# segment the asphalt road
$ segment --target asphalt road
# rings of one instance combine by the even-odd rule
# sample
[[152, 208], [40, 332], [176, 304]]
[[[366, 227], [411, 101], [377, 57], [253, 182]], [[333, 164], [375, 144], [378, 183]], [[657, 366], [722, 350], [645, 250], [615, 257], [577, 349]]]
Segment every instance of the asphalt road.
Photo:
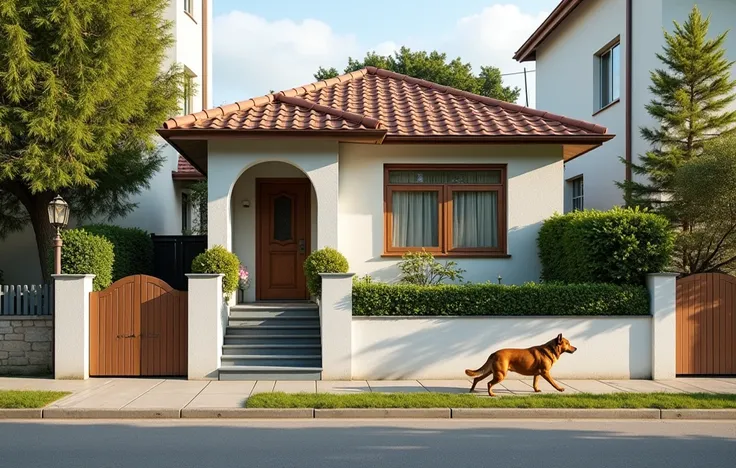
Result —
[[221, 421], [178, 421], [94, 421], [0, 422], [0, 467], [180, 468], [229, 467], [298, 467], [333, 468], [447, 467], [460, 468], [490, 467], [599, 468], [676, 467], [697, 468], [733, 467], [736, 456], [736, 422], [638, 421], [397, 421], [393, 422], [363, 421], [233, 422]]

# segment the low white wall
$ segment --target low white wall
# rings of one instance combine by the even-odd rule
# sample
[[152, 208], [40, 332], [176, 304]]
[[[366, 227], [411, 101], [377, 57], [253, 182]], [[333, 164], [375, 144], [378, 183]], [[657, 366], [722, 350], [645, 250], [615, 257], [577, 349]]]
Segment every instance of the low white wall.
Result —
[[[652, 377], [652, 316], [635, 317], [377, 317], [352, 317], [352, 379], [467, 379], [463, 370], [479, 368], [493, 351], [506, 347], [523, 348], [543, 344], [562, 332], [578, 350], [575, 354], [566, 354], [552, 367], [553, 378], [566, 379], [647, 379]], [[507, 379], [525, 378], [515, 373], [509, 373]]]

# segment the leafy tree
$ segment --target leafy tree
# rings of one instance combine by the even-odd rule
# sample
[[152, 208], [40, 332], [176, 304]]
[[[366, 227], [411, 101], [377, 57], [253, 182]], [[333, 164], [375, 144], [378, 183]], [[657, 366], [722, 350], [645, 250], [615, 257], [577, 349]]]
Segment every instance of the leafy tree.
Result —
[[177, 65], [163, 70], [166, 49], [172, 44], [171, 24], [163, 18], [169, 0], [5, 0], [0, 3], [0, 179], [0, 237], [19, 230], [30, 223], [34, 230], [43, 277], [49, 279], [49, 266], [45, 260], [50, 253], [53, 231], [47, 219], [47, 204], [58, 193], [69, 202], [74, 218], [105, 217], [109, 219], [125, 215], [136, 207], [128, 198], [147, 187], [149, 179], [161, 167], [162, 159], [156, 148], [155, 130], [167, 117], [176, 112], [185, 76]]
[[[475, 76], [471, 64], [462, 62], [459, 57], [447, 62], [447, 54], [434, 51], [428, 53], [424, 51], [413, 51], [406, 47], [402, 47], [399, 51], [387, 56], [378, 55], [374, 52], [368, 52], [362, 60], [357, 60], [350, 57], [343, 73], [349, 73], [370, 66], [381, 68], [481, 95], [514, 103], [518, 99], [521, 90], [516, 87], [503, 86], [501, 74], [498, 68], [490, 66], [482, 66], [479, 74]], [[338, 70], [334, 67], [327, 69], [320, 67], [313, 77], [318, 80], [323, 80], [339, 76]]]
[[674, 204], [670, 203], [675, 173], [682, 164], [700, 155], [707, 142], [718, 135], [733, 132], [736, 124], [736, 111], [729, 111], [728, 107], [736, 98], [736, 81], [730, 79], [730, 69], [734, 63], [726, 60], [724, 45], [727, 35], [727, 31], [712, 39], [707, 39], [710, 19], [702, 17], [697, 7], [693, 7], [684, 25], [674, 22], [675, 29], [673, 33], [664, 33], [666, 44], [662, 53], [656, 55], [667, 68], [652, 70], [650, 90], [655, 96], [646, 107], [648, 113], [658, 121], [659, 125], [653, 128], [644, 128], [640, 130], [642, 138], [651, 144], [652, 149], [640, 158], [640, 164], [631, 164], [632, 172], [647, 178], [646, 182], [627, 181], [618, 185], [624, 190], [627, 204], [653, 208], [668, 216], [671, 220], [680, 224], [685, 220], [676, 212]]
[[674, 203], [679, 211], [688, 222], [687, 227], [678, 237], [676, 244], [675, 266], [681, 271], [687, 273], [710, 272], [736, 273], [736, 135], [730, 135], [713, 140], [705, 144], [702, 155], [683, 164], [678, 170], [674, 178]]

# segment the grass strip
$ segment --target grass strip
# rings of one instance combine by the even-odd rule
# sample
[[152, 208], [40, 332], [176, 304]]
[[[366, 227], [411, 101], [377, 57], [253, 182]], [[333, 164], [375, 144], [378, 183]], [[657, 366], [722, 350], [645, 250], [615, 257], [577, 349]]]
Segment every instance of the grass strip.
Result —
[[70, 392], [46, 391], [29, 391], [7, 390], [0, 390], [0, 409], [27, 409], [42, 408], [50, 403], [70, 394]]
[[679, 409], [713, 409], [736, 408], [736, 394], [708, 394], [704, 393], [686, 394], [664, 393], [630, 393], [596, 394], [511, 396], [490, 397], [466, 394], [426, 393], [401, 393], [319, 394], [303, 393], [291, 394], [276, 392], [255, 394], [246, 400], [245, 408], [304, 408], [327, 409], [350, 408], [537, 408], [560, 408], [609, 409], [632, 408]]

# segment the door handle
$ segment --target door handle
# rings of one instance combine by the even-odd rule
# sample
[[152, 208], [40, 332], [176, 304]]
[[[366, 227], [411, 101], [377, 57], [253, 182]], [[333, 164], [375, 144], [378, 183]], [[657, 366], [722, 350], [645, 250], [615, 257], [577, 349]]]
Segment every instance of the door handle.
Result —
[[299, 253], [303, 255], [304, 253], [305, 255], [305, 241], [304, 239], [300, 239], [298, 242]]

